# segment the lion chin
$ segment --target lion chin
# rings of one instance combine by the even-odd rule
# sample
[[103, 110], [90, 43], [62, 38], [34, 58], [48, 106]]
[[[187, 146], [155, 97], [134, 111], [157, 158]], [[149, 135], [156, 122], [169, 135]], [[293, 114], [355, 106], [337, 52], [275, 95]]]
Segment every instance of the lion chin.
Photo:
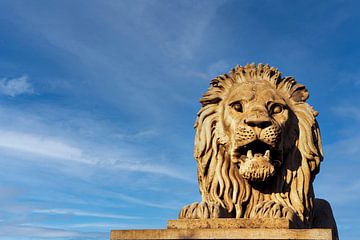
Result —
[[312, 184], [323, 157], [319, 128], [316, 120], [317, 112], [306, 102], [308, 95], [306, 88], [291, 77], [282, 77], [280, 72], [276, 68], [265, 65], [249, 64], [243, 67], [239, 66], [231, 70], [229, 74], [221, 75], [212, 80], [209, 89], [200, 100], [202, 107], [198, 113], [195, 125], [196, 132], [195, 139], [194, 156], [198, 164], [198, 178], [202, 201], [188, 205], [182, 208], [178, 218], [213, 218], [224, 217], [247, 218], [286, 218], [302, 227], [331, 227], [336, 233], [336, 225], [334, 220], [325, 224], [319, 219], [317, 207], [321, 205], [323, 215], [328, 219], [333, 219], [330, 205], [315, 199]]
[[264, 182], [266, 181], [275, 174], [275, 168], [270, 162], [270, 152], [271, 151], [267, 150], [264, 155], [258, 153], [254, 155], [252, 154], [252, 150], [248, 150], [247, 156], [245, 162], [239, 166], [239, 171], [241, 176], [245, 179], [251, 181], [255, 181]]

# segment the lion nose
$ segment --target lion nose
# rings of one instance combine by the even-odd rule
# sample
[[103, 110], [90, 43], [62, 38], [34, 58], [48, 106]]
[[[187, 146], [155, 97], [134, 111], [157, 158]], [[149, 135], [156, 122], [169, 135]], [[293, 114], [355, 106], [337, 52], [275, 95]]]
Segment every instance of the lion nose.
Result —
[[245, 123], [249, 126], [254, 127], [265, 128], [271, 125], [272, 124], [269, 118], [270, 117], [265, 116], [261, 116], [253, 115], [255, 116], [251, 116], [245, 119]]

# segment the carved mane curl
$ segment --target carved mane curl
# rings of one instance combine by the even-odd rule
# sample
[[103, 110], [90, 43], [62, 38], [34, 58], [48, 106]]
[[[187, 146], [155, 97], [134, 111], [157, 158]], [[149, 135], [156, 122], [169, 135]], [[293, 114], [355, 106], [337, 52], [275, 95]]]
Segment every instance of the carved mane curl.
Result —
[[[198, 178], [200, 191], [202, 195], [202, 201], [219, 204], [237, 217], [251, 217], [251, 213], [256, 204], [266, 200], [274, 200], [292, 209], [303, 223], [307, 226], [311, 225], [314, 195], [312, 183], [319, 170], [320, 162], [323, 158], [320, 134], [316, 119], [317, 113], [306, 101], [308, 97], [308, 93], [305, 87], [297, 82], [293, 77], [282, 77], [278, 69], [265, 65], [249, 64], [243, 67], [239, 66], [231, 70], [229, 74], [221, 75], [212, 80], [209, 89], [200, 100], [202, 106], [197, 116], [195, 124], [196, 132], [195, 139], [194, 156], [198, 163]], [[241, 177], [235, 164], [230, 161], [230, 155], [218, 130], [222, 121], [221, 112], [221, 105], [228, 92], [234, 84], [254, 80], [268, 81], [284, 98], [297, 121], [296, 127], [289, 132], [287, 138], [292, 139], [293, 143], [284, 153], [284, 163], [272, 182], [272, 192], [264, 193], [257, 190]]]

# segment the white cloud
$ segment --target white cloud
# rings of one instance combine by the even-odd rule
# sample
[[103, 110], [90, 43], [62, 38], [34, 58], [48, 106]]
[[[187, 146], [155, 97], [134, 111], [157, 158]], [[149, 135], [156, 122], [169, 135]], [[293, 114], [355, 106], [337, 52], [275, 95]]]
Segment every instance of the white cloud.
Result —
[[[191, 4], [191, 8], [187, 4], [186, 2], [180, 2], [181, 7], [177, 7], [177, 16], [180, 16], [181, 22], [177, 22], [175, 18], [171, 24], [180, 25], [175, 31], [165, 31], [160, 28], [161, 34], [154, 34], [159, 42], [162, 42], [162, 51], [169, 57], [175, 59], [192, 59], [200, 47], [206, 41], [205, 37], [211, 21], [218, 8], [223, 3], [219, 1], [217, 2], [213, 2], [199, 6]], [[149, 19], [148, 23], [144, 25], [153, 31], [155, 29], [159, 29], [157, 25], [155, 28], [151, 24], [153, 19]], [[168, 12], [174, 10], [166, 8]], [[168, 16], [171, 20], [172, 15]]]
[[24, 226], [0, 226], [0, 236], [7, 237], [18, 237], [22, 236], [31, 237], [43, 238], [47, 238], [51, 237], [52, 238], [77, 237], [81, 236], [81, 233], [73, 231], [69, 231], [61, 229], [47, 228], [40, 227]]
[[[353, 137], [342, 138], [334, 143], [324, 145], [324, 153], [325, 157], [320, 173], [315, 182], [317, 186], [315, 191], [319, 194], [337, 205], [343, 205], [359, 201], [360, 197], [358, 194], [352, 194], [360, 191], [360, 181], [356, 178], [352, 179], [351, 176], [357, 176], [357, 170], [359, 167], [358, 157], [360, 154], [360, 136], [355, 134]], [[337, 192], [333, 190], [337, 188]]]
[[227, 73], [230, 69], [232, 67], [230, 64], [223, 60], [219, 60], [214, 62], [209, 65], [208, 66], [206, 70], [202, 72], [190, 71], [189, 74], [198, 78], [204, 79], [208, 81], [212, 79], [221, 74]]
[[24, 75], [18, 78], [10, 78], [12, 79], [4, 78], [0, 79], [0, 92], [1, 94], [13, 97], [23, 94], [32, 94], [34, 91], [32, 86], [28, 81], [28, 76]]
[[170, 167], [158, 164], [139, 162], [133, 162], [117, 161], [116, 163], [112, 165], [112, 167], [129, 171], [143, 172], [148, 173], [158, 174], [190, 182], [194, 182], [192, 178], [187, 174], [178, 170], [170, 168]]
[[357, 160], [360, 153], [360, 136], [356, 135], [356, 136], [349, 138], [342, 139], [334, 143], [330, 144], [324, 146], [325, 152], [325, 156], [329, 156], [328, 157], [326, 157], [334, 160], [339, 159], [347, 159], [347, 161], [351, 161], [351, 160], [355, 161]]
[[151, 228], [151, 226], [143, 224], [125, 223], [118, 223], [100, 222], [96, 222], [94, 223], [85, 223], [69, 225], [68, 227], [73, 228], [97, 228], [104, 229], [104, 228], [108, 229], [109, 232], [110, 230], [111, 229], [140, 229]]
[[342, 106], [338, 106], [333, 108], [333, 111], [340, 117], [348, 118], [352, 118], [356, 120], [360, 121], [360, 108], [356, 106], [346, 105]]
[[[352, 165], [348, 167], [346, 166], [342, 167], [336, 166], [324, 167], [323, 170], [317, 178], [315, 182], [315, 186], [316, 196], [327, 200], [336, 207], [341, 206], [347, 205], [360, 201], [360, 196], [357, 194], [353, 194], [360, 191], [360, 181], [356, 180], [349, 181], [349, 175], [357, 175], [356, 171], [353, 170], [354, 166]], [[357, 166], [354, 167], [357, 168]], [[333, 190], [336, 189], [336, 191]]]
[[14, 188], [3, 186], [1, 187], [0, 188], [0, 201], [2, 202], [11, 199], [20, 195], [21, 193], [20, 189]]
[[82, 156], [83, 155], [81, 150], [77, 148], [71, 146], [61, 141], [42, 136], [38, 136], [36, 135], [10, 131], [0, 131], [0, 147], [35, 154], [41, 155], [47, 157], [66, 159], [79, 161], [81, 162], [85, 162]]
[[142, 217], [113, 214], [96, 213], [92, 212], [75, 210], [71, 209], [36, 209], [32, 211], [33, 213], [48, 214], [68, 215], [81, 216], [85, 216], [101, 218], [105, 218], [122, 219], [143, 219]]
[[147, 129], [145, 130], [139, 131], [132, 134], [116, 134], [116, 135], [119, 139], [130, 140], [141, 140], [151, 138], [158, 135], [159, 134], [157, 130], [153, 129]]
[[131, 203], [139, 204], [140, 205], [152, 207], [164, 209], [179, 209], [174, 205], [169, 205], [162, 203], [154, 203], [149, 201], [136, 198], [120, 193], [112, 193], [112, 197], [120, 199], [128, 202]]
[[[14, 131], [0, 130], [0, 148], [4, 148], [18, 153], [28, 153], [45, 157], [55, 160], [58, 159], [71, 161], [84, 164], [100, 166], [106, 168], [116, 169], [131, 172], [143, 172], [153, 174], [161, 175], [190, 182], [193, 182], [189, 175], [185, 174], [178, 169], [174, 169], [171, 167], [158, 164], [143, 162], [136, 159], [132, 154], [125, 151], [111, 152], [104, 150], [104, 153], [97, 151], [95, 146], [85, 155], [83, 148], [75, 147], [63, 140], [56, 139], [46, 136], [40, 136], [35, 134], [23, 133]], [[112, 154], [112, 158], [108, 156]]]

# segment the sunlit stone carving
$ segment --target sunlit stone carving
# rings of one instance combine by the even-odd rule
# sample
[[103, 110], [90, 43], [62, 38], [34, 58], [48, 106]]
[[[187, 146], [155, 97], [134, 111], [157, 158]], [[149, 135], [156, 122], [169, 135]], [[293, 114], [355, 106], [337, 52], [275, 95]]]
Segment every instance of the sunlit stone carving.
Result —
[[211, 81], [210, 87], [200, 100], [202, 106], [198, 114], [195, 125], [196, 130], [194, 155], [198, 165], [198, 178], [202, 201], [193, 203], [182, 208], [178, 220], [168, 220], [167, 229], [137, 230], [112, 230], [110, 240], [129, 239], [289, 239], [338, 240], [336, 225], [329, 202], [315, 198], [312, 184], [319, 169], [323, 156], [319, 128], [316, 120], [317, 112], [306, 102], [308, 95], [306, 88], [291, 77], [282, 77], [278, 70], [268, 65], [249, 64], [243, 67], [238, 66], [228, 74], [219, 76]]
[[325, 200], [315, 199], [312, 183], [319, 169], [323, 156], [319, 129], [316, 119], [317, 113], [306, 101], [308, 97], [308, 92], [304, 85], [298, 84], [293, 77], [282, 77], [280, 72], [276, 68], [265, 65], [249, 64], [243, 67], [239, 66], [231, 70], [229, 74], [221, 75], [212, 80], [209, 89], [200, 100], [202, 107], [198, 113], [195, 125], [196, 133], [194, 155], [198, 165], [198, 181], [202, 199], [201, 203], [194, 203], [183, 207], [179, 215], [179, 219], [201, 219], [229, 217], [234, 218], [284, 218], [302, 228], [320, 227], [333, 228], [336, 232], [336, 226], [330, 206]]

